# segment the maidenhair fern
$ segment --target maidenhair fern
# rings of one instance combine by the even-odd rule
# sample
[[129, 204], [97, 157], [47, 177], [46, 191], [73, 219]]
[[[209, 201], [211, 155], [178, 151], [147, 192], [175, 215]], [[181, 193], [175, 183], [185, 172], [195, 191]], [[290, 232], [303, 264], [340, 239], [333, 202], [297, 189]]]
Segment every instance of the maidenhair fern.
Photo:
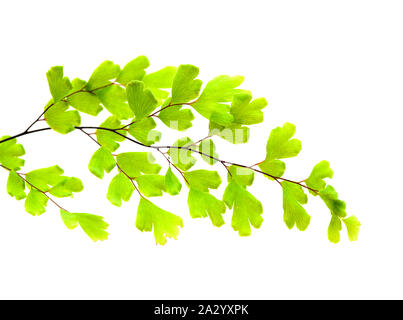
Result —
[[[339, 199], [337, 191], [324, 180], [332, 177], [333, 173], [327, 161], [320, 161], [305, 180], [296, 181], [283, 177], [286, 169], [284, 159], [297, 156], [301, 150], [301, 142], [293, 137], [297, 128], [289, 122], [272, 130], [267, 141], [265, 160], [253, 165], [247, 165], [221, 159], [212, 138], [219, 137], [233, 144], [246, 143], [249, 137], [249, 126], [263, 122], [263, 109], [268, 104], [264, 98], [253, 99], [250, 91], [239, 88], [243, 81], [243, 77], [219, 76], [211, 80], [202, 88], [202, 81], [197, 78], [199, 71], [194, 65], [181, 65], [177, 67], [167, 67], [152, 73], [145, 73], [150, 63], [146, 57], [139, 56], [122, 68], [110, 61], [103, 62], [86, 81], [77, 78], [71, 81], [64, 75], [62, 66], [52, 67], [46, 74], [52, 99], [48, 103], [39, 117], [22, 132], [13, 136], [5, 136], [0, 139], [0, 166], [8, 171], [7, 192], [18, 200], [25, 200], [25, 210], [32, 215], [42, 215], [50, 201], [58, 207], [63, 221], [70, 230], [79, 225], [92, 240], [105, 240], [108, 235], [107, 230], [108, 225], [101, 216], [67, 210], [54, 198], [70, 197], [84, 189], [80, 179], [63, 175], [64, 171], [58, 165], [22, 173], [24, 148], [16, 139], [26, 135], [48, 130], [64, 134], [79, 130], [100, 147], [89, 160], [89, 171], [100, 179], [114, 171], [106, 197], [114, 206], [121, 206], [123, 201], [129, 201], [135, 192], [140, 198], [137, 211], [136, 226], [140, 231], [154, 231], [155, 241], [159, 244], [166, 244], [167, 238], [176, 238], [183, 223], [180, 217], [155, 205], [150, 198], [167, 194], [173, 196], [183, 192], [182, 182], [188, 190], [188, 205], [191, 218], [209, 217], [214, 226], [219, 227], [224, 224], [223, 214], [228, 210], [232, 212], [231, 226], [242, 236], [250, 236], [252, 227], [259, 228], [263, 222], [263, 206], [247, 188], [253, 184], [256, 172], [278, 184], [283, 190], [284, 221], [288, 228], [307, 229], [311, 218], [304, 208], [309, 194], [322, 200], [330, 210], [329, 241], [336, 243], [340, 241], [340, 232], [344, 223], [350, 240], [357, 240], [360, 223], [355, 216], [347, 217], [345, 202]], [[155, 129], [158, 122], [174, 130], [184, 131], [192, 126], [195, 112], [209, 120], [209, 134], [205, 138], [195, 141], [189, 137], [181, 138], [169, 145], [158, 145], [162, 134]], [[212, 166], [221, 166], [227, 174], [227, 185], [222, 199], [218, 199], [209, 191], [220, 187], [222, 180], [217, 171], [192, 168], [200, 158]], [[105, 108], [110, 115], [97, 126], [86, 126], [81, 123], [81, 112], [96, 117]], [[116, 153], [123, 141], [144, 149], [139, 151]], [[154, 156], [152, 150], [168, 164], [164, 170]], [[33, 129], [41, 121], [46, 121], [47, 127]]]

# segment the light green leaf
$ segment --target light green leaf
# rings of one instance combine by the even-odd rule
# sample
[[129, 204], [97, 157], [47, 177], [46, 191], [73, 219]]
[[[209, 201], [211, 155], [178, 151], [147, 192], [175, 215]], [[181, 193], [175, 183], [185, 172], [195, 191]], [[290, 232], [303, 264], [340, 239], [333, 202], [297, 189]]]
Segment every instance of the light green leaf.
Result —
[[9, 176], [7, 182], [7, 190], [8, 194], [12, 197], [14, 197], [18, 200], [24, 199], [26, 197], [25, 188], [25, 181], [14, 171], [10, 171]]
[[185, 65], [180, 65], [173, 80], [172, 89], [172, 104], [182, 103], [186, 103], [198, 97], [202, 84], [202, 80], [194, 80], [199, 73], [199, 69], [192, 65], [187, 64]]
[[190, 154], [193, 152], [187, 149], [181, 149], [181, 147], [188, 147], [192, 146], [194, 142], [188, 137], [184, 137], [179, 139], [173, 144], [173, 148], [168, 149], [168, 153], [171, 158], [171, 159], [175, 166], [184, 171], [188, 170], [195, 164], [197, 160]]
[[135, 115], [137, 120], [142, 119], [150, 115], [153, 110], [157, 107], [158, 103], [157, 99], [154, 96], [150, 89], [146, 89], [143, 82], [139, 81], [133, 81], [128, 84], [126, 91], [129, 104], [130, 107], [133, 111]]
[[232, 123], [226, 126], [220, 125], [210, 120], [209, 127], [209, 135], [213, 136], [216, 135], [233, 144], [240, 144], [247, 143], [249, 139], [250, 134], [250, 130], [248, 127], [240, 125], [241, 124]]
[[52, 195], [60, 198], [73, 196], [73, 192], [76, 193], [83, 191], [84, 187], [82, 182], [80, 179], [73, 177], [64, 177], [62, 181], [52, 188], [50, 189], [49, 193]]
[[104, 86], [109, 84], [111, 82], [108, 80], [116, 79], [120, 72], [120, 66], [116, 64], [115, 64], [111, 61], [105, 61], [99, 65], [92, 74], [87, 84], [87, 89], [89, 90], [93, 90]]
[[223, 200], [230, 209], [233, 208], [233, 214], [231, 224], [234, 230], [238, 232], [240, 236], [249, 236], [251, 233], [251, 225], [255, 228], [260, 228], [263, 221], [261, 215], [263, 212], [262, 204], [250, 193], [242, 186], [241, 186], [235, 181], [231, 181], [226, 188], [224, 193]]
[[219, 175], [216, 171], [211, 171], [202, 169], [200, 170], [196, 170], [183, 173], [185, 177], [188, 182], [190, 187], [200, 191], [207, 192], [211, 189], [217, 189], [220, 185], [222, 181]]
[[143, 143], [143, 144], [150, 145], [154, 144], [156, 142], [160, 141], [161, 135], [160, 131], [153, 130], [156, 126], [154, 119], [150, 118], [144, 118], [130, 125], [129, 129], [129, 133], [139, 141]]
[[359, 229], [360, 229], [361, 224], [358, 219], [354, 216], [350, 216], [350, 217], [343, 219], [342, 219], [347, 228], [348, 236], [350, 241], [354, 241], [358, 240]]
[[60, 198], [73, 196], [73, 192], [76, 193], [83, 191], [84, 187], [82, 182], [80, 179], [73, 177], [64, 177], [63, 181], [62, 181], [52, 188], [50, 189], [49, 193], [52, 195]]
[[166, 237], [176, 239], [179, 233], [179, 226], [183, 228], [183, 222], [181, 218], [158, 207], [148, 200], [141, 197], [137, 212], [136, 227], [141, 231], [151, 232], [154, 228], [154, 233], [155, 239], [157, 244], [164, 245], [167, 241]]
[[[314, 167], [309, 177], [305, 182], [307, 186], [313, 189], [318, 191], [322, 191], [326, 186], [326, 182], [323, 180], [326, 178], [332, 178], [333, 176], [333, 172], [329, 165], [329, 162], [325, 161], [321, 161]], [[312, 194], [316, 196], [317, 194], [313, 192], [311, 192]]]
[[61, 216], [64, 223], [69, 229], [73, 229], [80, 225], [84, 232], [94, 241], [101, 241], [106, 240], [108, 236], [108, 232], [106, 230], [109, 224], [105, 222], [101, 216], [85, 213], [72, 213], [62, 210], [60, 210]]
[[212, 139], [207, 139], [209, 140], [203, 140], [199, 145], [199, 151], [203, 153], [208, 155], [209, 156], [203, 155], [201, 155], [202, 159], [208, 163], [208, 164], [212, 165], [218, 161], [210, 157], [218, 158], [218, 154], [215, 152], [216, 148], [214, 143]]
[[182, 185], [179, 180], [174, 174], [171, 169], [171, 167], [169, 167], [165, 176], [165, 181], [166, 191], [171, 195], [176, 195], [180, 193], [182, 186]]
[[[116, 151], [120, 145], [116, 142], [121, 142], [126, 139], [122, 136], [127, 136], [127, 131], [123, 130], [117, 130], [120, 134], [115, 133], [111, 131], [98, 129], [96, 132], [97, 141], [104, 147], [108, 150], [112, 152]], [[113, 129], [118, 129], [122, 127], [121, 121], [113, 116], [106, 119], [100, 126], [101, 127]]]
[[301, 186], [290, 182], [285, 181], [282, 182], [283, 194], [283, 202], [284, 216], [284, 220], [288, 228], [291, 229], [296, 225], [299, 230], [304, 231], [309, 225], [310, 221], [310, 217], [302, 206], [301, 204], [306, 204], [308, 201], [307, 195], [304, 192]]
[[74, 78], [72, 81], [72, 87], [69, 93], [70, 94], [74, 93], [85, 89], [87, 84], [87, 82], [86, 81], [79, 78]]
[[231, 77], [229, 76], [219, 76], [208, 82], [199, 98], [192, 106], [196, 111], [206, 118], [220, 125], [226, 126], [232, 123], [234, 118], [230, 113], [230, 106], [226, 103], [232, 101], [234, 95], [245, 91], [234, 88], [238, 87], [243, 82], [244, 78], [240, 76]]
[[332, 215], [332, 216], [328, 229], [328, 238], [330, 242], [334, 243], [338, 243], [340, 240], [340, 232], [342, 228], [342, 225], [339, 217]]
[[108, 189], [107, 198], [110, 202], [116, 206], [121, 207], [122, 201], [129, 201], [134, 190], [135, 189], [132, 183], [125, 174], [119, 172], [111, 181]]
[[68, 78], [63, 76], [63, 67], [61, 66], [55, 66], [50, 69], [46, 74], [49, 86], [50, 91], [53, 97], [53, 102], [57, 102], [63, 98], [69, 93], [72, 88], [72, 86], [69, 79]]
[[252, 97], [249, 93], [235, 94], [231, 106], [230, 112], [234, 118], [234, 122], [239, 124], [250, 125], [260, 123], [264, 121], [263, 112], [260, 110], [267, 106], [267, 101], [263, 98], [256, 99], [252, 101]]
[[254, 171], [248, 168], [241, 167], [237, 166], [232, 166], [228, 167], [229, 172], [227, 176], [228, 178], [228, 182], [233, 181], [234, 181], [239, 185], [245, 188], [252, 185], [254, 180]]
[[68, 97], [68, 104], [70, 105], [79, 111], [95, 116], [99, 114], [103, 109], [101, 105], [100, 106], [100, 101], [95, 94], [92, 94], [88, 92], [79, 92]]
[[300, 153], [301, 149], [301, 142], [297, 139], [290, 139], [295, 135], [296, 128], [293, 124], [289, 123], [285, 123], [282, 127], [278, 127], [272, 130], [269, 137], [266, 148], [266, 159], [258, 165], [262, 171], [277, 177], [281, 177], [285, 171], [285, 163], [278, 160], [287, 158], [294, 157]]
[[23, 159], [19, 158], [25, 154], [25, 149], [21, 144], [17, 144], [17, 139], [12, 139], [5, 142], [1, 143], [1, 141], [5, 140], [9, 138], [9, 136], [4, 136], [0, 139], [0, 164], [11, 170], [16, 170], [14, 171], [20, 170], [22, 166], [24, 166], [25, 162]]
[[301, 150], [301, 142], [297, 139], [290, 139], [295, 135], [296, 128], [293, 124], [289, 123], [285, 123], [282, 127], [278, 127], [272, 130], [266, 147], [267, 156], [266, 159], [268, 160], [281, 159], [293, 157], [297, 156]]
[[147, 197], [151, 197], [162, 196], [164, 190], [164, 192], [166, 191], [165, 180], [165, 176], [160, 175], [156, 174], [150, 174], [148, 175], [142, 175], [136, 178], [136, 181], [138, 184], [139, 189], [142, 194]]
[[207, 192], [200, 191], [191, 187], [189, 191], [188, 197], [188, 201], [189, 211], [192, 218], [210, 217], [211, 220], [214, 226], [220, 227], [224, 224], [224, 220], [221, 214], [225, 213], [226, 209], [224, 202], [217, 199], [212, 195]]
[[172, 87], [173, 80], [176, 73], [177, 68], [172, 66], [168, 66], [158, 71], [145, 75], [143, 79], [145, 86], [151, 90], [155, 98], [158, 100], [159, 105], [163, 100], [167, 98], [169, 94], [168, 92], [161, 89], [167, 89]]
[[91, 172], [96, 176], [101, 179], [104, 177], [104, 172], [110, 173], [116, 165], [116, 164], [115, 160], [111, 152], [107, 149], [103, 147], [101, 147], [92, 156], [88, 166], [90, 171]]
[[134, 113], [127, 103], [127, 99], [126, 90], [119, 86], [115, 85], [111, 86], [96, 91], [97, 96], [108, 111], [118, 119], [121, 120], [126, 120], [130, 118], [134, 117]]
[[[276, 177], [282, 177], [286, 169], [286, 166], [284, 162], [280, 160], [265, 160], [265, 161], [259, 164], [259, 168], [264, 172]], [[273, 179], [267, 176], [266, 176], [267, 178], [271, 179]]]
[[135, 80], [142, 80], [146, 73], [144, 69], [148, 68], [150, 64], [148, 59], [144, 56], [139, 56], [128, 63], [127, 63], [120, 73], [116, 81], [124, 85], [127, 85], [130, 81]]
[[74, 130], [76, 126], [79, 126], [81, 122], [81, 118], [79, 113], [75, 110], [71, 110], [67, 111], [69, 107], [67, 103], [63, 101], [59, 101], [48, 109], [45, 113], [44, 117], [45, 117], [46, 121], [51, 128], [57, 132], [62, 134], [66, 134]]
[[35, 189], [31, 189], [25, 201], [25, 210], [32, 215], [37, 216], [43, 214], [46, 210], [48, 199], [45, 194]]
[[346, 208], [346, 203], [338, 198], [338, 195], [336, 191], [332, 186], [328, 185], [327, 185], [325, 189], [319, 192], [319, 195], [325, 203], [330, 210], [332, 214], [337, 216], [341, 218], [343, 218], [347, 216], [347, 214], [345, 210]]
[[167, 126], [171, 128], [179, 131], [183, 131], [191, 127], [192, 127], [192, 121], [194, 120], [194, 116], [190, 109], [183, 109], [182, 106], [171, 106], [167, 108], [162, 110], [158, 115], [159, 119]]
[[117, 162], [120, 168], [127, 174], [132, 178], [139, 177], [141, 173], [148, 174], [157, 174], [161, 170], [161, 166], [155, 163], [155, 158], [151, 153], [147, 152], [128, 152], [126, 153], [122, 153], [117, 156]]
[[61, 175], [65, 172], [58, 166], [54, 166], [35, 170], [27, 173], [25, 179], [31, 184], [40, 190], [44, 192], [48, 192], [51, 188], [51, 187], [55, 186], [64, 181], [65, 177]]

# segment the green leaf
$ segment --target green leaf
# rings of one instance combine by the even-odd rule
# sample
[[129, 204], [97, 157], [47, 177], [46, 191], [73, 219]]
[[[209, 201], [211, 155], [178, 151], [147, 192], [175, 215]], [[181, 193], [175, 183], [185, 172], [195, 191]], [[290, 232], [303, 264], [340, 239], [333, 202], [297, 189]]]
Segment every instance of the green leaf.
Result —
[[168, 92], [161, 89], [167, 89], [172, 87], [173, 80], [176, 73], [177, 68], [172, 66], [168, 66], [158, 71], [148, 74], [144, 76], [143, 81], [146, 87], [150, 89], [154, 96], [158, 101], [159, 105], [163, 100], [167, 98], [169, 94]]
[[25, 188], [25, 181], [14, 171], [10, 171], [9, 176], [7, 182], [7, 190], [8, 194], [12, 197], [14, 197], [18, 200], [22, 200], [26, 197]]
[[185, 171], [184, 175], [190, 186], [192, 188], [200, 191], [207, 192], [211, 189], [217, 189], [220, 185], [222, 181], [219, 175], [216, 171], [212, 171], [201, 169], [202, 170], [197, 170], [186, 172]]
[[173, 172], [172, 173], [171, 167], [169, 167], [165, 176], [165, 180], [166, 192], [167, 192], [171, 195], [176, 195], [180, 193], [182, 186], [182, 185], [179, 180]]
[[81, 91], [85, 89], [87, 85], [87, 83], [86, 81], [79, 78], [74, 78], [72, 81], [72, 87], [69, 93], [70, 94], [76, 94], [75, 92]]
[[25, 201], [25, 210], [32, 215], [37, 216], [43, 214], [46, 210], [48, 199], [45, 194], [35, 189], [31, 189]]
[[116, 165], [116, 164], [115, 160], [111, 152], [107, 149], [103, 147], [101, 147], [92, 156], [88, 166], [91, 173], [92, 173], [96, 176], [101, 179], [104, 177], [104, 172], [110, 173]]
[[132, 183], [125, 174], [119, 173], [112, 179], [109, 186], [107, 195], [107, 199], [114, 205], [120, 207], [123, 201], [129, 201], [134, 190], [135, 189]]
[[340, 232], [342, 228], [342, 225], [339, 217], [332, 215], [332, 216], [328, 229], [328, 238], [330, 242], [334, 243], [338, 243], [340, 240]]
[[208, 163], [208, 164], [212, 165], [218, 161], [210, 157], [218, 158], [218, 154], [215, 152], [216, 148], [214, 142], [210, 139], [207, 140], [203, 140], [199, 145], [199, 151], [203, 153], [208, 155], [209, 156], [203, 155], [201, 155], [202, 159]]
[[62, 181], [52, 188], [50, 189], [49, 193], [52, 195], [60, 198], [73, 196], [73, 192], [76, 193], [83, 191], [84, 187], [82, 182], [80, 179], [73, 177], [64, 177]]
[[343, 219], [344, 224], [345, 224], [347, 229], [348, 235], [350, 241], [354, 241], [358, 240], [358, 235], [361, 224], [358, 219], [354, 216], [350, 216], [350, 217]]
[[300, 140], [296, 139], [290, 139], [294, 136], [296, 129], [295, 125], [289, 123], [285, 123], [282, 127], [278, 127], [272, 130], [266, 148], [267, 155], [266, 159], [269, 160], [279, 159], [283, 159], [297, 156], [301, 150], [301, 144]]
[[105, 222], [101, 216], [85, 213], [71, 213], [64, 210], [60, 210], [61, 216], [64, 223], [69, 229], [73, 229], [80, 225], [84, 232], [94, 241], [101, 241], [106, 240], [108, 236], [108, 232], [106, 230], [109, 224]]
[[173, 80], [172, 87], [172, 104], [182, 103], [186, 103], [198, 97], [202, 84], [202, 80], [194, 80], [199, 73], [199, 69], [192, 65], [187, 64], [185, 65], [180, 65]]
[[161, 135], [160, 131], [153, 130], [156, 126], [154, 119], [150, 118], [144, 118], [130, 125], [129, 129], [129, 133], [139, 141], [143, 143], [143, 144], [150, 145], [154, 144], [156, 142], [160, 141]]
[[194, 142], [188, 137], [185, 137], [178, 139], [173, 145], [174, 148], [169, 148], [168, 153], [171, 158], [171, 160], [174, 164], [176, 166], [180, 169], [184, 171], [188, 170], [195, 164], [197, 160], [190, 154], [193, 152], [187, 149], [181, 149], [181, 147], [188, 147], [192, 146]]
[[[17, 144], [17, 139], [12, 139], [7, 141], [0, 144], [0, 164], [11, 170], [16, 170], [14, 171], [20, 170], [22, 166], [24, 166], [25, 162], [23, 159], [19, 158], [25, 154], [25, 149], [21, 144]], [[0, 140], [0, 142], [9, 138], [9, 136], [3, 136]]]
[[239, 236], [249, 236], [251, 233], [251, 225], [255, 228], [260, 228], [263, 221], [261, 215], [263, 212], [262, 204], [250, 193], [242, 186], [235, 181], [231, 181], [226, 188], [224, 193], [223, 200], [230, 209], [233, 208], [233, 214], [231, 224], [234, 230], [239, 232]]
[[304, 192], [301, 186], [290, 182], [285, 181], [282, 182], [283, 194], [283, 202], [284, 216], [284, 220], [288, 228], [291, 229], [296, 225], [299, 230], [304, 231], [309, 225], [310, 221], [310, 217], [302, 206], [301, 204], [306, 204], [308, 201], [307, 195]]
[[297, 156], [301, 150], [301, 144], [300, 140], [296, 139], [290, 139], [295, 135], [296, 128], [293, 124], [289, 123], [285, 123], [282, 127], [278, 127], [272, 130], [269, 137], [266, 148], [266, 159], [259, 164], [260, 169], [265, 172], [274, 176], [280, 177], [284, 174], [285, 170], [285, 163], [278, 160]]
[[129, 104], [130, 107], [133, 111], [137, 120], [142, 119], [150, 115], [153, 110], [157, 107], [158, 103], [157, 99], [154, 96], [150, 89], [146, 89], [143, 82], [139, 81], [133, 81], [128, 84], [126, 91]]
[[224, 202], [217, 199], [212, 195], [207, 192], [200, 191], [191, 187], [189, 191], [188, 197], [188, 201], [189, 211], [192, 218], [210, 217], [211, 220], [214, 226], [220, 227], [225, 223], [222, 214], [225, 213], [226, 209]]
[[236, 166], [232, 166], [228, 167], [229, 172], [227, 176], [228, 177], [228, 181], [234, 181], [239, 185], [245, 188], [252, 185], [254, 180], [254, 172], [252, 169]]
[[115, 64], [111, 61], [105, 61], [99, 65], [92, 74], [87, 84], [87, 89], [89, 90], [93, 90], [109, 84], [111, 82], [108, 80], [116, 79], [120, 72], [120, 68], [119, 65]]
[[100, 101], [97, 97], [96, 95], [86, 92], [79, 92], [68, 97], [68, 104], [70, 105], [79, 111], [86, 113], [90, 115], [97, 116], [103, 109], [101, 105], [100, 106]]
[[230, 112], [234, 118], [234, 122], [239, 124], [250, 125], [259, 123], [263, 122], [264, 116], [261, 110], [267, 106], [267, 101], [263, 98], [256, 99], [252, 101], [252, 97], [249, 93], [235, 94], [231, 106]]
[[[125, 140], [124, 136], [128, 133], [124, 130], [117, 130], [120, 134], [111, 131], [98, 129], [96, 131], [96, 135], [98, 143], [100, 144], [108, 150], [112, 152], [116, 151], [120, 145], [116, 142], [121, 142]], [[122, 127], [121, 121], [113, 116], [106, 119], [100, 126], [101, 127], [113, 129], [118, 129]]]
[[179, 226], [183, 228], [183, 222], [181, 218], [158, 207], [148, 200], [141, 197], [137, 212], [136, 227], [141, 231], [151, 232], [154, 228], [154, 236], [157, 244], [164, 245], [167, 241], [166, 237], [176, 239], [179, 233]]
[[142, 194], [147, 197], [152, 197], [161, 196], [163, 195], [163, 191], [165, 192], [166, 191], [165, 180], [165, 176], [160, 175], [156, 174], [151, 174], [147, 175], [142, 175], [136, 178], [136, 181], [138, 184], [139, 189]]
[[325, 189], [319, 192], [319, 195], [321, 198], [325, 203], [330, 210], [332, 214], [341, 218], [343, 218], [347, 216], [347, 214], [345, 210], [346, 208], [346, 203], [338, 198], [338, 195], [336, 191], [332, 186], [328, 185], [327, 185]]
[[148, 59], [144, 56], [139, 56], [128, 63], [127, 63], [120, 73], [116, 81], [124, 85], [127, 85], [130, 81], [135, 80], [142, 80], [146, 73], [144, 69], [148, 68], [150, 64]]
[[234, 95], [245, 91], [234, 88], [238, 87], [243, 82], [244, 78], [240, 76], [231, 77], [229, 76], [219, 76], [208, 82], [197, 101], [191, 106], [199, 113], [206, 118], [220, 125], [226, 126], [232, 123], [234, 118], [230, 113], [230, 106], [226, 103], [232, 101]]
[[182, 106], [171, 106], [167, 108], [162, 110], [158, 115], [159, 119], [167, 126], [171, 128], [179, 131], [183, 131], [191, 127], [192, 127], [192, 121], [194, 120], [194, 116], [190, 109], [183, 109]]
[[126, 153], [122, 153], [117, 156], [117, 162], [120, 168], [127, 174], [132, 178], [139, 177], [141, 173], [148, 174], [157, 174], [161, 170], [161, 166], [155, 163], [155, 158], [151, 153], [147, 152], [128, 152]]
[[[264, 172], [276, 177], [282, 177], [286, 169], [286, 166], [284, 162], [280, 160], [265, 160], [265, 161], [259, 164], [259, 168]], [[270, 177], [266, 176], [270, 179], [272, 179]]]
[[133, 117], [134, 113], [127, 103], [127, 99], [126, 90], [119, 86], [115, 85], [111, 86], [96, 91], [97, 96], [108, 111], [118, 119], [121, 120], [126, 120]]
[[63, 67], [61, 66], [55, 66], [50, 69], [46, 74], [49, 86], [50, 91], [53, 97], [53, 102], [57, 102], [63, 98], [69, 93], [72, 88], [72, 86], [69, 79], [68, 78], [63, 76]]
[[250, 134], [250, 130], [248, 127], [240, 125], [241, 124], [232, 123], [226, 126], [220, 125], [210, 120], [209, 127], [209, 135], [213, 136], [216, 135], [233, 144], [240, 144], [247, 143], [249, 139]]
[[[309, 177], [305, 182], [307, 186], [318, 191], [322, 191], [326, 186], [326, 182], [323, 180], [326, 178], [332, 178], [333, 176], [333, 172], [329, 165], [330, 164], [326, 161], [321, 161], [314, 167]], [[317, 194], [313, 192], [311, 192], [312, 194], [316, 196]]]
[[51, 187], [55, 186], [63, 182], [66, 177], [61, 175], [65, 172], [58, 166], [53, 166], [50, 167], [34, 170], [26, 174], [26, 180], [31, 184], [40, 190], [44, 192], [50, 191]]
[[57, 132], [62, 134], [66, 134], [74, 130], [76, 126], [79, 126], [81, 122], [81, 118], [79, 113], [75, 110], [71, 110], [67, 111], [69, 107], [67, 103], [63, 101], [59, 101], [48, 109], [45, 113], [45, 117], [46, 121], [51, 128]]

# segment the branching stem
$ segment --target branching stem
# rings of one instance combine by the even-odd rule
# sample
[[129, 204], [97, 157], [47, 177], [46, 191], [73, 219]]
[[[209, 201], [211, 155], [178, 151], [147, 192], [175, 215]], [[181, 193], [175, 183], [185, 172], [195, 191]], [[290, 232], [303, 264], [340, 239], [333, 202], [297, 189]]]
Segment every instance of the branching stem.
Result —
[[[69, 212], [69, 211], [65, 209], [60, 205], [52, 198], [47, 194], [47, 192], [42, 191], [42, 190], [35, 186], [31, 183], [24, 177], [26, 175], [18, 172], [14, 172], [30, 186], [38, 191], [44, 195], [55, 205], [60, 209], [64, 211]], [[9, 168], [0, 164], [1, 167], [10, 172], [11, 171], [13, 171]]]
[[[91, 136], [94, 133], [87, 133], [84, 129], [103, 130], [112, 132], [138, 145], [148, 148], [154, 149], [161, 153], [168, 162], [171, 165], [178, 170], [186, 182], [188, 183], [182, 171], [174, 165], [165, 152], [161, 151], [161, 149], [174, 149], [187, 150], [201, 155], [207, 157], [220, 163], [224, 166], [231, 176], [228, 166], [235, 166], [245, 168], [264, 175], [276, 181], [280, 184], [285, 181], [296, 184], [317, 194], [319, 193], [318, 190], [313, 189], [304, 184], [305, 180], [297, 181], [275, 176], [254, 167], [259, 165], [261, 162], [251, 166], [249, 166], [233, 162], [220, 159], [209, 154], [207, 154], [197, 149], [190, 148], [211, 137], [210, 135], [188, 146], [173, 146], [167, 145], [163, 146], [153, 145], [147, 145], [140, 142], [119, 132], [120, 131], [128, 131], [127, 127], [128, 127], [136, 122], [136, 119], [134, 121], [120, 128], [113, 129], [111, 128], [91, 126], [76, 126], [75, 128], [79, 130], [85, 134], [96, 143], [100, 145], [98, 141]], [[33, 133], [51, 130], [51, 128], [49, 127], [32, 130], [30, 130], [36, 123], [46, 119], [42, 118], [45, 114], [55, 103], [53, 102], [45, 108], [45, 109], [36, 120], [29, 125], [24, 131], [18, 134], [0, 141], [0, 144]], [[98, 90], [114, 85], [121, 85], [112, 81], [111, 83], [105, 85], [91, 90], [88, 90], [84, 87], [65, 96], [63, 100], [75, 94], [82, 92], [86, 92], [93, 93]], [[148, 116], [149, 117], [155, 116], [162, 111], [172, 106], [185, 105], [191, 105], [197, 101], [197, 100], [191, 102], [170, 104], [161, 108]], [[144, 197], [139, 190], [132, 179], [128, 176], [136, 189], [141, 196]], [[127, 176], [127, 174], [118, 166], [121, 172]], [[54, 202], [51, 198], [47, 197], [53, 202]]]

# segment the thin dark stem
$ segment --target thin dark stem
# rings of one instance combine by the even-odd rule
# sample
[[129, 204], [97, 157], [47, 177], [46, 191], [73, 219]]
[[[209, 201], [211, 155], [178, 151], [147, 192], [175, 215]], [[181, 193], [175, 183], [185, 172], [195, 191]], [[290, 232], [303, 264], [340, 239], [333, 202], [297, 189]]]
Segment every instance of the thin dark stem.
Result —
[[[95, 91], [100, 90], [113, 85], [117, 85], [117, 83], [113, 82], [110, 83], [105, 85], [91, 90], [85, 90], [85, 87], [82, 88], [67, 95], [60, 100], [64, 100], [78, 93], [85, 92], [92, 93], [92, 95]], [[41, 121], [42, 116], [44, 116], [47, 111], [57, 103], [53, 102], [50, 105], [45, 108], [45, 109], [34, 122], [31, 123], [24, 132], [28, 132], [37, 122]]]
[[200, 139], [197, 141], [189, 145], [189, 147], [191, 146], [195, 146], [199, 144], [203, 141], [208, 139], [212, 137], [213, 136], [209, 135], [205, 137]]
[[0, 141], [0, 144], [17, 138], [23, 136], [33, 133], [49, 130], [51, 130], [50, 126], [45, 128], [37, 129], [29, 131], [25, 131], [21, 133], [5, 139]]
[[138, 141], [124, 135], [116, 131], [120, 129], [114, 129], [98, 127], [80, 127], [83, 128], [87, 128], [101, 130], [106, 130], [112, 132], [121, 136], [128, 140], [133, 142], [144, 147], [156, 149], [158, 150], [163, 149], [173, 149], [188, 150], [199, 154], [207, 157], [223, 164], [236, 166], [252, 170], [253, 171], [264, 175], [271, 178], [281, 184], [280, 181], [284, 181], [299, 185], [304, 188], [309, 190], [317, 194], [318, 194], [318, 190], [309, 187], [300, 182], [291, 180], [286, 178], [280, 177], [275, 176], [268, 173], [252, 167], [245, 165], [220, 159], [209, 154], [204, 153], [196, 149], [194, 149], [189, 146], [166, 146], [146, 145]]
[[[40, 192], [44, 195], [55, 205], [60, 209], [64, 211], [69, 212], [69, 211], [65, 209], [60, 205], [45, 192], [35, 186], [27, 180], [24, 176], [25, 174], [20, 173], [16, 172], [17, 175], [22, 179], [29, 185], [33, 188]], [[13, 171], [9, 168], [0, 164], [1, 167], [10, 172], [11, 171]]]
[[121, 172], [129, 179], [133, 186], [140, 196], [144, 199], [146, 199], [145, 197], [140, 191], [137, 186], [134, 182], [132, 177], [131, 177], [121, 168], [117, 162], [116, 160], [117, 169], [118, 168], [120, 172]]
[[188, 186], [189, 184], [189, 183], [185, 176], [183, 171], [180, 169], [174, 164], [172, 162], [169, 157], [169, 156], [165, 155], [167, 154], [163, 152], [159, 149], [156, 150], [161, 153], [168, 162], [171, 165], [179, 172], [187, 184]]
[[80, 128], [77, 129], [80, 130], [82, 132], [86, 135], [97, 144], [100, 146], [102, 145], [95, 139], [90, 135], [92, 134], [87, 133], [84, 129]]
[[[116, 160], [115, 161], [116, 165], [120, 172], [122, 172], [131, 182], [134, 187], [141, 197], [145, 199], [144, 195], [142, 194], [136, 185], [131, 177], [121, 168]], [[101, 146], [101, 144], [82, 128], [76, 128], [78, 129], [86, 135], [97, 144], [100, 146]], [[112, 155], [115, 157], [116, 157], [116, 155]]]
[[[191, 105], [197, 101], [192, 101], [194, 102], [182, 103], [169, 104], [166, 106], [161, 108], [148, 116], [147, 117], [147, 118], [154, 117], [162, 111], [168, 108], [173, 106], [186, 105]], [[122, 126], [124, 127], [119, 128], [119, 130], [122, 130], [128, 127], [137, 122], [137, 120], [135, 120], [130, 123], [126, 125]]]
[[[141, 146], [158, 150], [163, 149], [171, 149], [188, 150], [199, 154], [226, 165], [232, 165], [252, 170], [253, 171], [264, 175], [273, 179], [281, 184], [280, 181], [284, 181], [299, 185], [304, 188], [310, 190], [316, 194], [320, 193], [318, 191], [305, 185], [301, 182], [291, 180], [286, 178], [280, 177], [275, 176], [268, 173], [252, 167], [245, 165], [220, 159], [209, 154], [207, 154], [199, 150], [191, 148], [190, 146], [171, 146], [167, 145], [163, 146], [153, 145], [147, 145], [140, 142], [119, 132], [120, 128], [115, 129], [102, 127], [88, 126], [78, 126], [74, 128], [81, 130], [86, 129], [103, 130], [107, 131], [112, 132], [134, 143]], [[16, 138], [22, 136], [29, 134], [46, 130], [50, 130], [50, 128], [44, 128], [21, 133], [15, 136], [0, 141], [2, 143]], [[86, 132], [85, 134], [89, 136]]]

